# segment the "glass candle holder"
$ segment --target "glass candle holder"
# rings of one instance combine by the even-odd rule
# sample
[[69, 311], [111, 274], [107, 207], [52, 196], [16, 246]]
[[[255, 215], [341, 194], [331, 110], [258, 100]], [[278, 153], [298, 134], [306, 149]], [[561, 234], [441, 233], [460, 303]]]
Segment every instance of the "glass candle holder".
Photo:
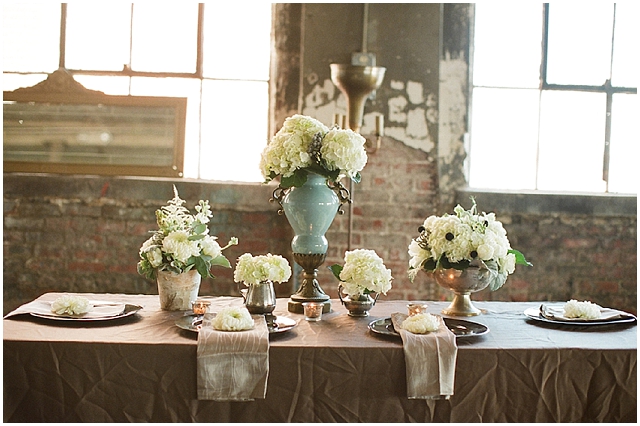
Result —
[[304, 311], [305, 320], [310, 321], [320, 321], [322, 317], [322, 313], [324, 304], [320, 302], [304, 302], [302, 304]]
[[192, 309], [194, 314], [197, 315], [203, 315], [209, 312], [209, 308], [211, 303], [210, 301], [202, 300], [197, 300], [192, 303]]
[[408, 313], [409, 316], [413, 316], [422, 313], [427, 313], [427, 309], [428, 305], [424, 302], [412, 302], [408, 304], [407, 303]]

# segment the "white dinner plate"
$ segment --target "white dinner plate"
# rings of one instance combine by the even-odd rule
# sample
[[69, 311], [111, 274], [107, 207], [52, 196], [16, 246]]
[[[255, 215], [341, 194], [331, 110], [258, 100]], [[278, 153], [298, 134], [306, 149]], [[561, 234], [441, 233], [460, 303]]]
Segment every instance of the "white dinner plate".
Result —
[[31, 312], [29, 314], [35, 317], [51, 320], [68, 321], [74, 321], [89, 322], [111, 320], [127, 317], [135, 314], [144, 307], [138, 305], [132, 304], [125, 304], [124, 309], [122, 313], [116, 315], [112, 315], [98, 316], [88, 318], [64, 315], [50, 314], [45, 314], [41, 313]]
[[524, 315], [528, 318], [536, 321], [553, 324], [559, 324], [577, 326], [595, 326], [599, 325], [622, 324], [631, 323], [636, 321], [636, 317], [630, 314], [621, 311], [621, 317], [619, 318], [604, 320], [573, 320], [551, 319], [543, 316], [541, 313], [539, 308], [529, 308], [524, 311]]

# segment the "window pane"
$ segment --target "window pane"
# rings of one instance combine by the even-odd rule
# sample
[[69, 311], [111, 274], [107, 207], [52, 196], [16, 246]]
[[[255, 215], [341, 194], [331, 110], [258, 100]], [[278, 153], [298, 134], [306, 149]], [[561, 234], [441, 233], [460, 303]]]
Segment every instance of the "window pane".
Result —
[[485, 86], [536, 88], [539, 86], [539, 75], [541, 52], [542, 22], [542, 5], [534, 3], [488, 3], [475, 4], [475, 21], [473, 77], [474, 85]]
[[578, 6], [572, 3], [562, 3], [556, 2], [549, 5], [549, 28], [547, 82], [553, 84], [602, 85], [610, 78], [611, 49], [613, 14], [613, 4], [604, 2], [591, 2], [582, 4]]
[[132, 70], [139, 71], [186, 72], [195, 73], [197, 44], [197, 17], [198, 7], [197, 3], [185, 2], [149, 2], [147, 3], [135, 3], [133, 13], [132, 59], [131, 64]]
[[68, 4], [67, 11], [66, 56], [66, 67], [70, 69], [93, 70], [122, 70], [124, 65], [129, 63], [131, 8], [131, 3], [110, 2], [106, 4], [94, 2], [88, 3], [76, 3]]
[[198, 178], [199, 123], [200, 80], [193, 79], [171, 78], [147, 78], [138, 77], [132, 78], [131, 85], [131, 94], [135, 96], [152, 96], [187, 97], [187, 112], [185, 134], [185, 148], [184, 177], [193, 178]]
[[471, 187], [514, 189], [535, 189], [536, 152], [537, 142], [538, 90], [524, 90], [475, 88], [473, 92], [469, 182]]
[[609, 192], [637, 193], [639, 176], [637, 164], [639, 152], [638, 145], [640, 141], [637, 130], [637, 118], [639, 114], [637, 100], [637, 95], [623, 94], [617, 94], [613, 96], [612, 113], [612, 129], [610, 149], [609, 182]]
[[47, 79], [48, 75], [46, 74], [12, 74], [4, 73], [2, 79], [3, 91], [12, 91], [22, 87], [29, 87], [34, 85]]
[[543, 190], [577, 191], [582, 192], [604, 192], [605, 184], [602, 178], [605, 130], [606, 95], [602, 93], [568, 92], [562, 91], [543, 91], [541, 101], [539, 168], [538, 189]]
[[203, 179], [257, 182], [263, 181], [259, 166], [260, 155], [267, 142], [268, 104], [268, 82], [244, 82], [203, 80], [202, 122], [202, 148], [200, 152], [200, 174]]
[[253, 3], [250, 7], [241, 2], [234, 3], [228, 2], [210, 2], [205, 5], [204, 28], [204, 47], [203, 70], [205, 76], [215, 78], [268, 80], [270, 57], [271, 4], [262, 2]]
[[29, 3], [9, 1], [2, 1], [3, 13], [3, 70], [21, 72], [53, 72], [59, 67], [59, 55], [61, 8], [60, 3], [47, 2]]
[[616, 16], [614, 46], [612, 74], [612, 85], [622, 87], [638, 87], [638, 76], [640, 72], [638, 65], [638, 40], [639, 36], [638, 31], [638, 8], [636, 2], [616, 3]]

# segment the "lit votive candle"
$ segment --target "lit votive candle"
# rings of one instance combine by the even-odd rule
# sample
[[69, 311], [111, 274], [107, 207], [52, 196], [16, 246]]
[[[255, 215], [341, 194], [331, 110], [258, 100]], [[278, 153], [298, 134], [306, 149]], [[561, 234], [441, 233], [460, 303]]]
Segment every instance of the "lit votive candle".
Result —
[[305, 320], [310, 321], [320, 321], [322, 317], [323, 303], [313, 302], [304, 302], [303, 304]]
[[412, 302], [407, 305], [408, 310], [408, 314], [409, 316], [413, 316], [422, 313], [426, 313], [428, 305], [424, 302]]
[[209, 308], [211, 303], [210, 301], [202, 300], [197, 300], [193, 302], [192, 307], [193, 313], [196, 315], [203, 315], [209, 312]]

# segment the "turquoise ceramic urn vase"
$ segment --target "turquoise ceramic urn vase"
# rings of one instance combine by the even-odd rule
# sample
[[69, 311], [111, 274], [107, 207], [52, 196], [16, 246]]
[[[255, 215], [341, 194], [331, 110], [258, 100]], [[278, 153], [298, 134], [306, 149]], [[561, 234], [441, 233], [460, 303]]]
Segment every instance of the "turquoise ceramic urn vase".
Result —
[[302, 303], [307, 302], [323, 303], [323, 312], [330, 312], [331, 308], [330, 298], [321, 288], [317, 279], [318, 268], [325, 260], [328, 247], [328, 242], [325, 236], [343, 201], [336, 193], [336, 188], [346, 191], [340, 184], [332, 188], [328, 186], [326, 177], [310, 172], [303, 186], [290, 188], [283, 197], [279, 199], [283, 211], [294, 231], [294, 235], [291, 245], [295, 262], [301, 266], [304, 270], [299, 288], [290, 298], [288, 310], [295, 313], [303, 313]]
[[325, 177], [315, 174], [309, 174], [306, 183], [300, 187], [293, 188], [283, 199], [282, 206], [286, 216], [295, 233], [291, 245], [293, 253], [306, 254], [322, 254], [327, 252], [328, 244], [325, 234], [333, 221], [340, 205], [339, 199], [335, 192], [329, 188]]

